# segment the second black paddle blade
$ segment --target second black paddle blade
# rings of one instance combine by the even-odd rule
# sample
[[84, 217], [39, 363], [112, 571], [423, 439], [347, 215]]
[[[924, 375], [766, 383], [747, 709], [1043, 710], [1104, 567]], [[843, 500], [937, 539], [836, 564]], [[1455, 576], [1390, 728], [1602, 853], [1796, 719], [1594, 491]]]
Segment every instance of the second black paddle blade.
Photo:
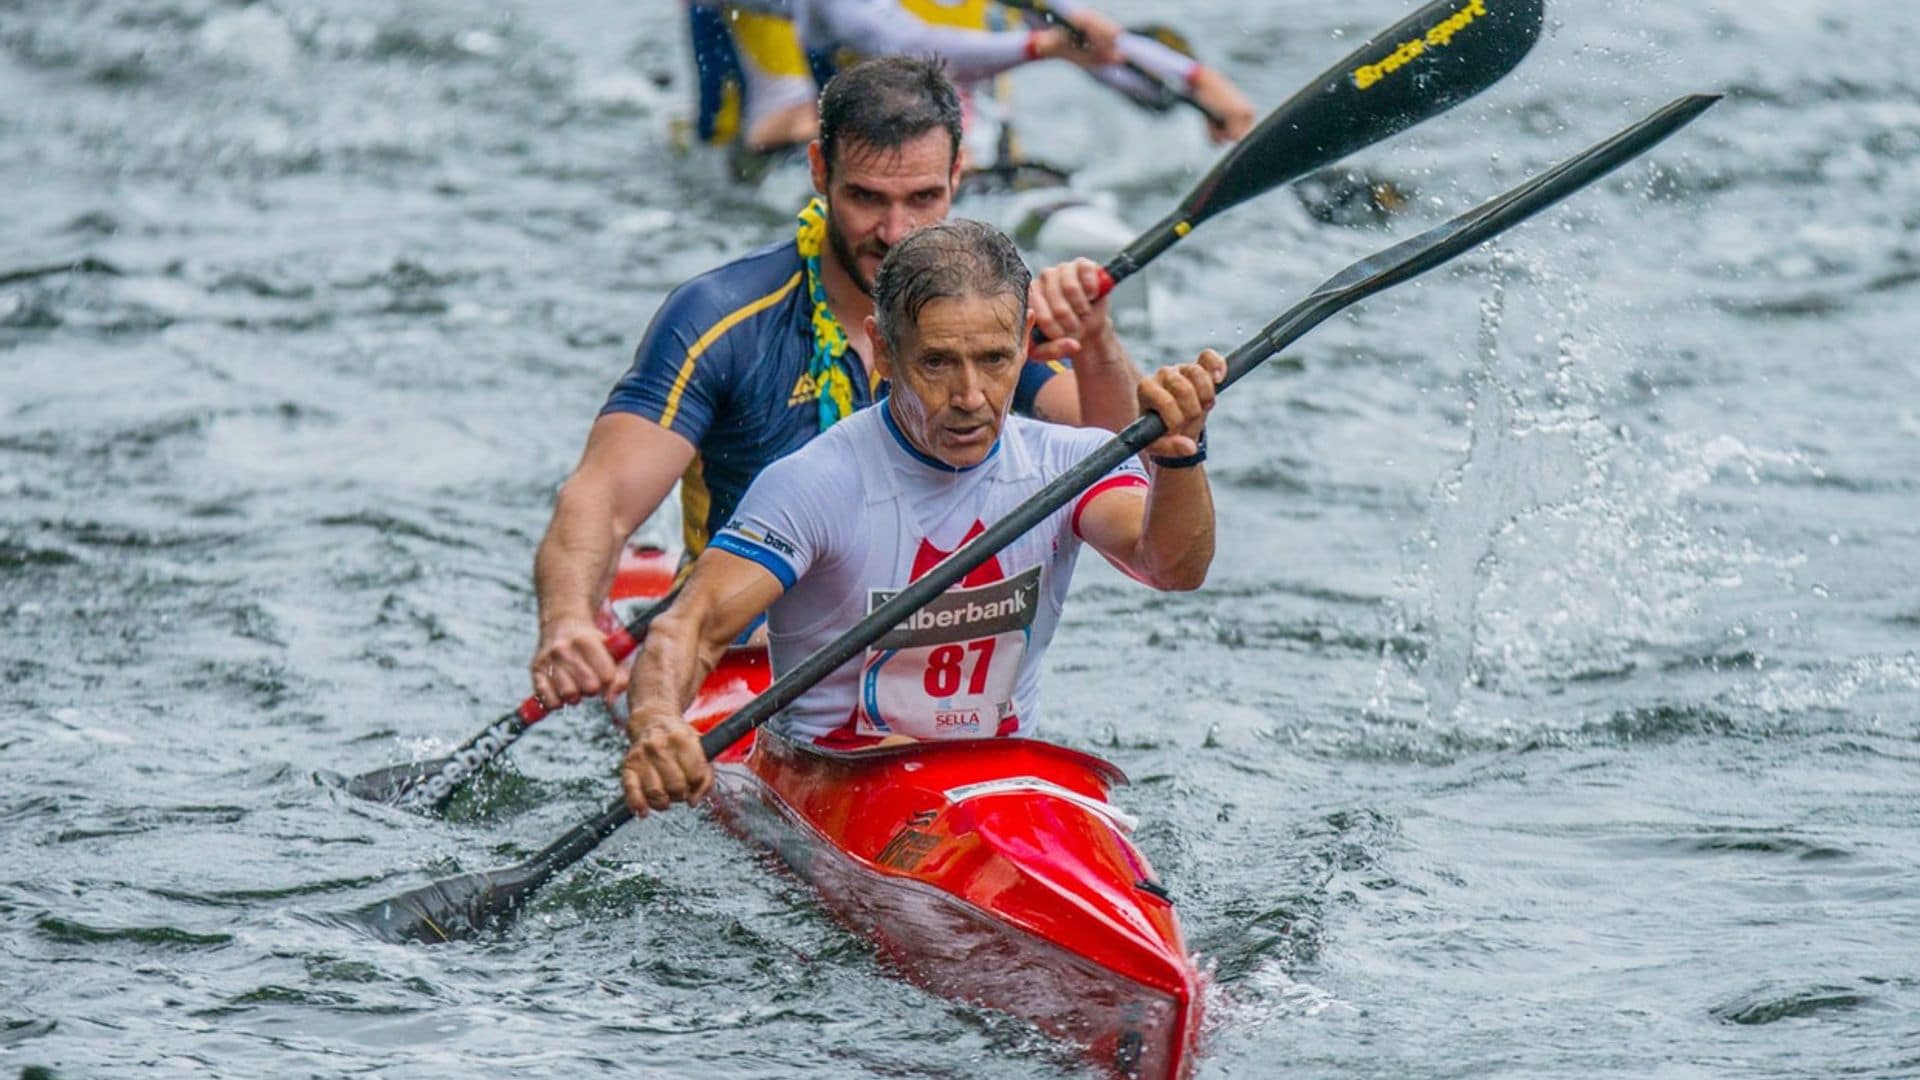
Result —
[[394, 897], [330, 917], [328, 921], [358, 929], [389, 943], [435, 944], [470, 938], [508, 919], [547, 878], [531, 867], [519, 866], [497, 871], [471, 872], [437, 880]]
[[590, 851], [633, 816], [622, 798], [615, 796], [597, 816], [575, 826], [532, 857], [516, 865], [497, 870], [465, 873], [442, 879], [350, 912], [325, 917], [324, 921], [355, 928], [388, 942], [431, 944], [467, 938], [510, 919], [544, 883]]
[[348, 793], [365, 800], [392, 805], [404, 805], [415, 809], [408, 797], [421, 785], [444, 769], [450, 760], [443, 758], [433, 760], [395, 765], [365, 773], [345, 781], [342, 786]]
[[1486, 89], [1514, 68], [1538, 40], [1544, 17], [1544, 0], [1435, 0], [1368, 41], [1274, 111], [1223, 159], [1182, 205], [1182, 215], [1190, 226], [1293, 178], [1440, 113]]

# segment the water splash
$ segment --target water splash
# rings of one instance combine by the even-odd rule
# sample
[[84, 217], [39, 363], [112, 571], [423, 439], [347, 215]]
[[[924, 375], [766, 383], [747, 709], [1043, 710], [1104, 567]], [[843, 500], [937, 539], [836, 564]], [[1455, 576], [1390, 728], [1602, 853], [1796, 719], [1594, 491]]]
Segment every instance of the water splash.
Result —
[[1792, 715], [1818, 710], [1851, 710], [1876, 713], [1884, 719], [1877, 725], [1890, 733], [1915, 733], [1920, 730], [1909, 706], [1914, 694], [1920, 691], [1920, 655], [1912, 653], [1858, 657], [1844, 664], [1813, 670], [1786, 670], [1768, 673], [1764, 678], [1732, 695], [1736, 703], [1759, 710], [1769, 716]]
[[[1435, 495], [1436, 516], [1418, 543], [1424, 552], [1412, 582], [1423, 601], [1404, 613], [1395, 629], [1401, 634], [1424, 630], [1425, 659], [1414, 672], [1432, 719], [1452, 717], [1467, 687], [1484, 683], [1486, 672], [1474, 663], [1484, 600], [1499, 570], [1497, 549], [1503, 536], [1514, 535], [1522, 517], [1566, 500], [1588, 478], [1575, 442], [1578, 424], [1564, 417], [1535, 416], [1502, 381], [1498, 372], [1500, 331], [1506, 308], [1506, 285], [1514, 273], [1511, 257], [1500, 256], [1490, 294], [1482, 302], [1479, 341], [1480, 367], [1468, 376], [1469, 441], [1465, 458], [1454, 472], [1442, 480]], [[1556, 395], [1569, 398], [1572, 383], [1564, 375], [1555, 384]]]
[[[1631, 422], [1603, 418], [1618, 409], [1605, 368], [1617, 358], [1599, 331], [1583, 327], [1588, 306], [1580, 289], [1538, 262], [1503, 253], [1495, 258], [1495, 279], [1482, 307], [1476, 367], [1466, 375], [1467, 447], [1458, 465], [1434, 488], [1432, 521], [1408, 547], [1408, 558], [1369, 711], [1383, 716], [1399, 693], [1423, 703], [1428, 722], [1445, 723], [1504, 714], [1492, 699], [1525, 699], [1566, 683], [1622, 677], [1642, 665], [1646, 651], [1723, 638], [1734, 628], [1700, 626], [1703, 592], [1745, 586], [1752, 567], [1790, 574], [1797, 556], [1777, 556], [1698, 522], [1697, 494], [1725, 478], [1750, 483], [1811, 468], [1799, 455], [1753, 448], [1731, 436], [1695, 434], [1642, 438]], [[1526, 281], [1526, 321], [1544, 323], [1532, 332], [1510, 325], [1509, 286]], [[1402, 656], [1391, 643], [1399, 639], [1422, 643]]]

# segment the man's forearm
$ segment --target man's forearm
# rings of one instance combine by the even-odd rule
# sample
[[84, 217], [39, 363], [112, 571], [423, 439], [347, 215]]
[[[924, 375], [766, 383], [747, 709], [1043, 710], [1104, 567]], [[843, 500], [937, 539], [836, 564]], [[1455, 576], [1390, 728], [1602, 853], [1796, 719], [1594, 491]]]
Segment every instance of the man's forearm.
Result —
[[1158, 589], [1191, 590], [1203, 584], [1215, 550], [1214, 514], [1209, 483], [1202, 466], [1175, 469], [1157, 468], [1147, 497], [1144, 523], [1133, 567]]
[[1119, 48], [1127, 63], [1134, 65], [1154, 78], [1172, 87], [1184, 87], [1188, 85], [1199, 65], [1197, 61], [1158, 41], [1140, 34], [1129, 32], [1119, 37]]
[[560, 493], [551, 523], [536, 553], [534, 576], [541, 625], [563, 618], [576, 617], [594, 618], [604, 593], [624, 536], [619, 535], [609, 505], [570, 483]]
[[[945, 61], [950, 80], [962, 86], [1010, 69], [1028, 61], [1028, 34], [1022, 31], [978, 31], [932, 25], [891, 4], [834, 4], [814, 16], [838, 43], [868, 55], [935, 55]], [[819, 44], [809, 39], [809, 48]]]
[[714, 666], [723, 647], [714, 647], [702, 633], [704, 620], [692, 613], [670, 609], [651, 624], [643, 650], [634, 664], [629, 700], [636, 706], [629, 718], [629, 737], [637, 737], [649, 714], [661, 709], [669, 709], [676, 718], [683, 715]]
[[1074, 360], [1074, 371], [1080, 411], [1080, 426], [1096, 427], [1118, 432], [1139, 416], [1137, 390], [1141, 375], [1114, 333], [1108, 332], [1085, 344]]

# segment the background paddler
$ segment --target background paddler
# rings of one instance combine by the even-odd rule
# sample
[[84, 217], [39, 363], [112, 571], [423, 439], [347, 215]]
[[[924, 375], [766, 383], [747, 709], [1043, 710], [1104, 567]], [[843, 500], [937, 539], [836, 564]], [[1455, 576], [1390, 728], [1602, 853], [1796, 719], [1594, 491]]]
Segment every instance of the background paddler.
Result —
[[[1162, 110], [1168, 100], [1190, 100], [1205, 114], [1214, 140], [1231, 142], [1251, 128], [1257, 113], [1229, 77], [1153, 37], [1128, 31], [1092, 8], [993, 4], [985, 0], [746, 0], [742, 3], [696, 4], [689, 8], [698, 110], [690, 132], [683, 124], [675, 143], [689, 147], [694, 139], [725, 149], [731, 177], [755, 187], [759, 199], [780, 210], [804, 198], [807, 181], [796, 152], [818, 131], [809, 88], [857, 60], [892, 55], [938, 57], [961, 92], [965, 133], [962, 193], [968, 196], [971, 215], [995, 222], [1030, 251], [1055, 259], [1098, 254], [1121, 244], [1132, 234], [1110, 192], [1074, 190], [1071, 171], [1032, 153], [1016, 135], [1017, 104], [1006, 74], [1031, 62], [1058, 59], [1077, 65], [1143, 108]], [[1144, 296], [1133, 296], [1127, 306], [1144, 306]]]

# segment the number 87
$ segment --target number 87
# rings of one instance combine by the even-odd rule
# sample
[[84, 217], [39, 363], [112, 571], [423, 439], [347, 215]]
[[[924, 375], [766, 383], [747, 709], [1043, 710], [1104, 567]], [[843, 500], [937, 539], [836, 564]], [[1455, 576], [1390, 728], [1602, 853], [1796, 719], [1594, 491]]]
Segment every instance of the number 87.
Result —
[[930, 697], [943, 698], [951, 696], [959, 690], [962, 677], [961, 667], [968, 651], [978, 654], [967, 681], [967, 693], [979, 694], [985, 691], [988, 673], [995, 647], [995, 638], [982, 638], [962, 645], [954, 644], [937, 647], [929, 656], [923, 684], [926, 692]]

